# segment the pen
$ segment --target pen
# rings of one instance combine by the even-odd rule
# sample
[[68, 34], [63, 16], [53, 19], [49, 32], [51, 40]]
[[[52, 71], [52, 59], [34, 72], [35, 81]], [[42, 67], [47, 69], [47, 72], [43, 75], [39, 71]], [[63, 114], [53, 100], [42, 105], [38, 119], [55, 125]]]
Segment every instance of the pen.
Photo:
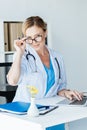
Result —
[[44, 115], [54, 110], [60, 106], [56, 106], [44, 112], [40, 113], [38, 114], [40, 115]]
[[40, 106], [38, 108], [40, 111], [44, 110], [49, 109], [50, 106]]

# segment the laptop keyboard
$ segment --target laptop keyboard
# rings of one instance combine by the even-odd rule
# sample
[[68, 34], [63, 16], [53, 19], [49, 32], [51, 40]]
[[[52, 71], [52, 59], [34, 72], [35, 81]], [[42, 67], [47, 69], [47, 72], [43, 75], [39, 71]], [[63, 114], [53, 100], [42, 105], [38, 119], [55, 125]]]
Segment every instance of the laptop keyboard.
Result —
[[87, 97], [87, 96], [84, 96], [82, 100], [79, 101], [75, 99], [75, 100], [70, 103], [70, 105], [84, 105], [86, 103]]

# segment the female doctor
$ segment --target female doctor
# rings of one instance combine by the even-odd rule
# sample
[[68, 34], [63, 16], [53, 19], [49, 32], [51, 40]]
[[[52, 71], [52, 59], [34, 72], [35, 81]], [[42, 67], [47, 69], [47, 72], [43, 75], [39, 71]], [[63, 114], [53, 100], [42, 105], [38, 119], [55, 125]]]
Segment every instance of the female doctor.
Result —
[[70, 90], [66, 89], [66, 77], [64, 65], [63, 61], [62, 56], [55, 51], [47, 47], [46, 43], [47, 31], [47, 25], [44, 21], [43, 19], [38, 16], [33, 16], [28, 18], [24, 21], [22, 28], [22, 31], [24, 36], [22, 39], [18, 39], [14, 41], [14, 46], [16, 50], [14, 57], [13, 63], [7, 75], [7, 79], [9, 84], [12, 85], [18, 85], [18, 86], [15, 97], [14, 97], [13, 101], [23, 101], [27, 102], [30, 100], [30, 96], [28, 90], [26, 86], [31, 85], [33, 85], [37, 87], [39, 91], [36, 97], [38, 99], [46, 97], [51, 97], [57, 95], [63, 96], [71, 100], [74, 98], [81, 100], [82, 98], [82, 94], [75, 90]]

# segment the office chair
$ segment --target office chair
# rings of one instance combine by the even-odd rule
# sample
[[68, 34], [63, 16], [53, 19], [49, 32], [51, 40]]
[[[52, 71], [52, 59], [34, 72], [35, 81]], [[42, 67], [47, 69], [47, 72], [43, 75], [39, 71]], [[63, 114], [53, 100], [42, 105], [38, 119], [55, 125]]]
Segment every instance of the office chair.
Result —
[[12, 101], [14, 97], [16, 92], [17, 86], [12, 86], [7, 83], [6, 79], [6, 75], [9, 69], [8, 67], [10, 67], [12, 63], [13, 62], [3, 62], [5, 63], [0, 63], [0, 67], [4, 67], [4, 70], [5, 74], [4, 72], [5, 78], [5, 84], [1, 84], [0, 82], [0, 87], [3, 88], [4, 86], [5, 90], [0, 90], [0, 95], [1, 97], [5, 97], [6, 99], [6, 103], [12, 102]]
[[13, 98], [14, 98], [15, 94], [16, 91], [14, 90], [12, 91], [0, 91], [0, 96], [7, 98], [6, 99], [6, 103], [12, 102]]

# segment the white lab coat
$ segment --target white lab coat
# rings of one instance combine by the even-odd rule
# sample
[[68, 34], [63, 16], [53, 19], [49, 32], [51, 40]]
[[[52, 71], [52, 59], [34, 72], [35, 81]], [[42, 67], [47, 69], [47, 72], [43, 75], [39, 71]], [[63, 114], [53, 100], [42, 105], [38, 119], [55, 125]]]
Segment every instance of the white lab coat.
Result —
[[[32, 54], [33, 54], [36, 60], [36, 66], [37, 72], [32, 72], [35, 71], [35, 63], [34, 59], [30, 60], [28, 61], [26, 58], [26, 51], [22, 57], [21, 64], [21, 73], [20, 78], [18, 83], [18, 87], [16, 93], [16, 94], [13, 101], [23, 101], [27, 102], [30, 101], [30, 96], [29, 91], [27, 87], [28, 86], [30, 85], [35, 86], [38, 88], [38, 94], [36, 96], [37, 99], [39, 99], [44, 97], [48, 97], [55, 96], [57, 93], [59, 91], [65, 88], [66, 88], [66, 77], [64, 63], [62, 58], [60, 54], [59, 54], [53, 50], [52, 50], [47, 47], [50, 54], [50, 56], [53, 67], [55, 75], [55, 82], [53, 86], [51, 88], [46, 95], [45, 95], [47, 84], [47, 75], [42, 62], [41, 62], [40, 58], [34, 49], [32, 48], [28, 45], [27, 45], [26, 49]], [[55, 59], [56, 56], [57, 59], [60, 67], [61, 79], [59, 79], [59, 69]], [[30, 55], [29, 58], [31, 57]]]

